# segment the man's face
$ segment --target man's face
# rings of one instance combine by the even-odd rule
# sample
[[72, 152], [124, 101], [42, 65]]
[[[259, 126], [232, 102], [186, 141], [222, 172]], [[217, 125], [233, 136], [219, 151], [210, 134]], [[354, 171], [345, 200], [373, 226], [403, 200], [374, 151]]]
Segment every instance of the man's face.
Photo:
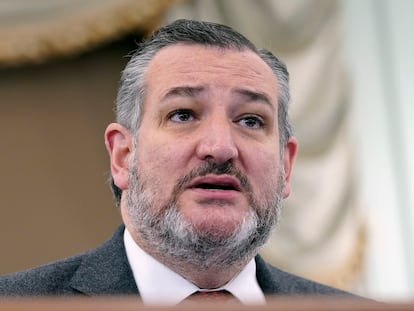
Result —
[[[177, 231], [169, 234], [182, 235], [183, 227], [194, 235], [205, 238], [208, 244], [234, 239], [247, 241], [265, 217], [272, 227], [276, 217], [278, 201], [289, 194], [289, 188], [285, 186], [296, 149], [296, 142], [290, 141], [281, 159], [278, 126], [278, 83], [271, 69], [253, 52], [247, 51], [224, 50], [211, 47], [179, 44], [165, 48], [158, 52], [150, 64], [146, 76], [146, 94], [140, 128], [136, 140], [137, 147], [129, 159], [129, 179], [123, 215], [126, 224], [138, 242], [148, 245], [148, 233], [142, 232], [146, 222], [148, 228], [157, 226], [158, 231]], [[149, 214], [149, 218], [137, 220], [144, 212]], [[164, 227], [153, 224], [163, 218]]]

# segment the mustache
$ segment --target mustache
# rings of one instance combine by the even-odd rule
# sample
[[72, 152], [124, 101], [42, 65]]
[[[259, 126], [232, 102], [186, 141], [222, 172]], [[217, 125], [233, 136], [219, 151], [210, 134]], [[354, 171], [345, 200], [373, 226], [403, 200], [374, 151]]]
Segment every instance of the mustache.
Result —
[[193, 179], [197, 177], [201, 177], [210, 174], [222, 175], [223, 174], [230, 175], [238, 179], [241, 185], [242, 189], [246, 192], [251, 193], [252, 191], [251, 186], [246, 175], [243, 174], [240, 170], [236, 168], [232, 162], [217, 163], [208, 159], [207, 161], [203, 162], [199, 167], [195, 168], [185, 175], [178, 180], [173, 193], [177, 193], [181, 190]]

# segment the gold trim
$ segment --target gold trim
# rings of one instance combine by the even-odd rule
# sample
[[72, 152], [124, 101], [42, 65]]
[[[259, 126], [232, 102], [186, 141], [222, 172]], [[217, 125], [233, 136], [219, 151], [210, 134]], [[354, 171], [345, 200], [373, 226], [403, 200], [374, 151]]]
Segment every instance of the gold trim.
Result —
[[146, 34], [153, 30], [158, 24], [159, 20], [168, 8], [177, 1], [171, 0], [153, 0], [149, 1], [129, 0], [118, 0], [86, 12], [80, 12], [59, 16], [52, 16], [48, 18], [23, 25], [12, 25], [12, 27], [4, 27], [0, 32], [0, 67], [13, 66], [31, 63], [39, 63], [56, 57], [76, 54], [123, 35], [134, 32]]

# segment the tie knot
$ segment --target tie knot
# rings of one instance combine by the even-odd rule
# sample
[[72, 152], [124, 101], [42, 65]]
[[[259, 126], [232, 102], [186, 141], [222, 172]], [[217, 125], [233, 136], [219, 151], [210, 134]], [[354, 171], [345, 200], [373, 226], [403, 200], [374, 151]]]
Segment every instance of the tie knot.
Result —
[[230, 303], [239, 302], [240, 304], [240, 301], [236, 298], [229, 292], [225, 290], [220, 290], [216, 291], [198, 291], [189, 296], [184, 301], [204, 302]]

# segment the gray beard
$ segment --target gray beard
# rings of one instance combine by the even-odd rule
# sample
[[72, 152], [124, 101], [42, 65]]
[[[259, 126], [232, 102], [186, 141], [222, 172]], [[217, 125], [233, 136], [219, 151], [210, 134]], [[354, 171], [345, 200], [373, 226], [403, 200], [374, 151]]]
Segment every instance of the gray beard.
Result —
[[[201, 269], [218, 266], [225, 267], [244, 263], [253, 258], [268, 239], [271, 232], [277, 223], [281, 207], [281, 201], [284, 184], [283, 167], [279, 178], [276, 192], [260, 204], [253, 194], [247, 178], [230, 163], [218, 164], [211, 162], [207, 162], [199, 168], [195, 169], [180, 179], [173, 191], [172, 196], [158, 214], [154, 212], [153, 205], [156, 189], [147, 187], [143, 178], [139, 174], [137, 168], [134, 164], [129, 172], [129, 187], [126, 193], [126, 207], [134, 235], [135, 233], [145, 245], [147, 250], [151, 250], [156, 254], [169, 257], [176, 262], [191, 264]], [[180, 212], [178, 197], [185, 184], [197, 176], [203, 176], [209, 174], [229, 174], [238, 178], [245, 190], [250, 208], [240, 225], [235, 229], [231, 235], [225, 237], [212, 231], [197, 232], [191, 223], [187, 222]], [[131, 164], [136, 162], [131, 160]]]

